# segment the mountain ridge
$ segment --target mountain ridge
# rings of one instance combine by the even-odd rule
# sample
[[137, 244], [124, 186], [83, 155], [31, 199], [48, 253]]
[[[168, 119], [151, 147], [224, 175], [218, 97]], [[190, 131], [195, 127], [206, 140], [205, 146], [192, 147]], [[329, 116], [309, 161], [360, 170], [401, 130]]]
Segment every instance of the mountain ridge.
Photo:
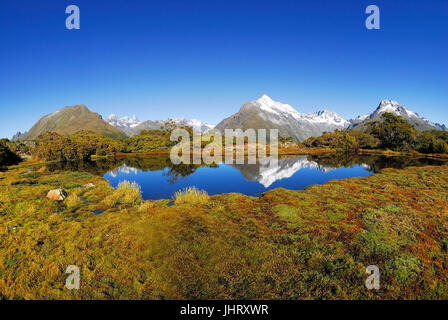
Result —
[[[445, 125], [431, 122], [393, 100], [382, 100], [376, 109], [371, 113], [347, 120], [330, 110], [324, 109], [311, 113], [300, 113], [290, 105], [273, 100], [265, 94], [257, 100], [244, 103], [237, 112], [221, 121], [215, 126], [196, 119], [175, 118], [171, 120], [179, 125], [190, 126], [203, 133], [215, 128], [223, 133], [225, 129], [279, 129], [279, 136], [292, 137], [301, 142], [311, 136], [319, 136], [324, 132], [349, 129], [364, 130], [369, 121], [381, 121], [381, 115], [386, 112], [391, 112], [410, 122], [420, 131], [431, 130], [448, 130]], [[30, 130], [24, 133], [19, 132], [13, 136], [12, 140], [27, 140], [34, 139], [41, 134], [48, 131], [54, 131], [61, 134], [72, 134], [82, 130], [89, 130], [106, 136], [124, 138], [137, 134], [144, 130], [155, 130], [164, 125], [165, 120], [152, 120], [140, 121], [136, 116], [119, 118], [112, 113], [105, 119], [97, 113], [91, 111], [83, 104], [72, 106], [67, 106], [44, 116], [36, 122]]]
[[46, 132], [52, 131], [62, 135], [70, 135], [82, 130], [89, 130], [113, 138], [124, 138], [125, 136], [124, 132], [110, 125], [97, 113], [90, 111], [85, 105], [79, 104], [81, 105], [67, 106], [44, 116], [35, 123], [29, 131], [16, 138], [19, 140], [31, 140]]

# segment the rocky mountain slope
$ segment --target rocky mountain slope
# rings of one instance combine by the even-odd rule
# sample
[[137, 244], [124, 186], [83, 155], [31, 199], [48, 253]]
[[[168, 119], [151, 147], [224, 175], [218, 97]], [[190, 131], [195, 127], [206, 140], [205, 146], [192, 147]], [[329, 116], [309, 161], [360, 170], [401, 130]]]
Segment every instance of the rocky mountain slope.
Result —
[[27, 132], [16, 138], [19, 140], [29, 140], [37, 138], [41, 134], [50, 131], [65, 135], [73, 134], [82, 130], [88, 130], [107, 136], [115, 138], [122, 138], [126, 137], [123, 131], [108, 124], [98, 113], [92, 112], [84, 105], [76, 105], [74, 106], [68, 106], [43, 117]]

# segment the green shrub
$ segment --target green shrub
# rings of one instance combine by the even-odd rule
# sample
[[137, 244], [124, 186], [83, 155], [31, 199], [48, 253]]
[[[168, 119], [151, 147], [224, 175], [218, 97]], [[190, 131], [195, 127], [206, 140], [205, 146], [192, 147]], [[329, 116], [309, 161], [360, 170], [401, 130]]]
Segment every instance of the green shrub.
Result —
[[18, 163], [22, 160], [21, 159], [18, 155], [11, 151], [7, 145], [2, 142], [0, 142], [0, 167], [4, 166], [13, 165]]
[[381, 142], [379, 139], [369, 134], [362, 131], [356, 130], [351, 130], [347, 132], [357, 140], [358, 144], [361, 149], [373, 149], [378, 148]]
[[132, 136], [125, 141], [126, 147], [126, 152], [140, 153], [159, 151], [169, 151], [172, 147], [178, 143], [177, 141], [171, 141], [170, 137], [172, 131], [178, 128], [186, 129], [190, 134], [190, 138], [192, 135], [192, 128], [184, 126], [178, 126], [171, 120], [167, 120], [158, 130], [143, 130], [137, 135]]
[[71, 136], [63, 136], [53, 132], [48, 132], [38, 137], [36, 144], [32, 151], [33, 155], [39, 159], [50, 161], [54, 160], [59, 161], [84, 160], [90, 159], [92, 155], [103, 156], [112, 156], [117, 152], [122, 151], [124, 148], [122, 141], [103, 136], [92, 132], [85, 131], [81, 131]]
[[358, 152], [359, 148], [358, 140], [346, 132], [342, 132], [337, 130], [331, 133], [329, 132], [325, 132], [319, 137], [312, 137], [304, 141], [303, 144], [307, 147], [326, 147], [336, 149], [340, 151], [347, 152]]
[[416, 150], [422, 153], [448, 153], [448, 142], [447, 144], [448, 139], [444, 140], [444, 135], [439, 134], [439, 132], [435, 131], [425, 131], [427, 132], [422, 132], [419, 136], [417, 140]]
[[416, 144], [418, 133], [414, 126], [407, 121], [391, 113], [384, 113], [381, 117], [381, 121], [374, 121], [369, 124], [366, 133], [371, 135], [380, 140], [380, 147], [384, 149], [389, 149], [397, 151], [408, 151], [414, 149]]

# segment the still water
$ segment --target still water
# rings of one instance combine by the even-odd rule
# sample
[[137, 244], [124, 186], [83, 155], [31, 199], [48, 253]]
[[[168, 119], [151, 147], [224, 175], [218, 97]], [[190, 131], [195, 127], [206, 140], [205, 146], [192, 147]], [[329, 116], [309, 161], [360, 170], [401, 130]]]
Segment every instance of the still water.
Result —
[[53, 164], [51, 170], [67, 170], [86, 171], [103, 176], [113, 187], [117, 187], [120, 182], [125, 180], [138, 183], [141, 187], [142, 195], [145, 200], [154, 199], [170, 199], [177, 190], [192, 186], [205, 191], [211, 195], [225, 193], [236, 192], [255, 196], [272, 189], [280, 187], [293, 190], [299, 190], [314, 184], [322, 184], [331, 180], [355, 177], [364, 177], [380, 171], [384, 168], [403, 168], [408, 166], [439, 165], [445, 164], [446, 162], [428, 159], [418, 159], [403, 157], [366, 156], [350, 156], [338, 154], [320, 156], [292, 156], [280, 158], [277, 167], [260, 164], [221, 164], [210, 166], [204, 165], [173, 165], [167, 156], [130, 156], [116, 159], [87, 162]]

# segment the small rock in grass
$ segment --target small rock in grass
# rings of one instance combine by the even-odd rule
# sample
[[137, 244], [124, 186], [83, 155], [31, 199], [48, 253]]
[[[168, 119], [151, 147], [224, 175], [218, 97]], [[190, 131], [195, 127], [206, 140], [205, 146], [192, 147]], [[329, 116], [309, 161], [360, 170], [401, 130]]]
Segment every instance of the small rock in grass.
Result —
[[49, 200], [56, 201], [62, 201], [67, 197], [67, 193], [64, 190], [60, 189], [57, 189], [49, 191], [47, 195], [46, 196]]

